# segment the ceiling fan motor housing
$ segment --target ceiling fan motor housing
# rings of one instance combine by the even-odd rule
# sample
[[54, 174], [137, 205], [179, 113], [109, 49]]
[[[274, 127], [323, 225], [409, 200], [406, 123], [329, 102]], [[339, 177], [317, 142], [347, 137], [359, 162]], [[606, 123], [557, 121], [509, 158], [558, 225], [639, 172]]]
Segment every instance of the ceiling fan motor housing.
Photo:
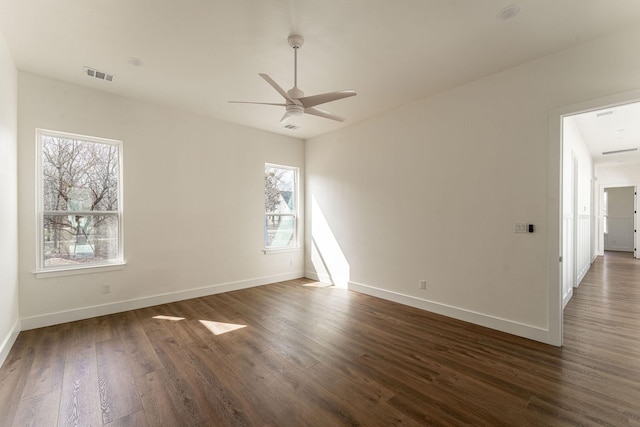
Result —
[[295, 100], [300, 98], [304, 97], [304, 92], [301, 90], [296, 86], [294, 86], [294, 87], [287, 91], [287, 93], [291, 98]]
[[289, 116], [299, 116], [303, 115], [304, 111], [304, 107], [302, 105], [296, 104], [288, 104], [286, 107], [286, 111]]

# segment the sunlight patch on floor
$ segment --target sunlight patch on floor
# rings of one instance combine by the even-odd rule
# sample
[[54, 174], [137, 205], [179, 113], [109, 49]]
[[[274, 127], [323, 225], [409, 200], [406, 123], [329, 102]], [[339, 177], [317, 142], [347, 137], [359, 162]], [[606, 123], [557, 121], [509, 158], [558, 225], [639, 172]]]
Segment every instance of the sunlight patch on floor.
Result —
[[183, 320], [186, 318], [180, 317], [170, 316], [160, 315], [156, 315], [158, 316], [153, 316], [154, 319], [164, 320], [177, 321]]
[[308, 287], [312, 287], [323, 288], [330, 287], [334, 286], [334, 285], [330, 283], [315, 282], [311, 283], [308, 283], [301, 286]]
[[247, 327], [247, 325], [243, 325], [226, 323], [211, 321], [204, 320], [200, 320], [200, 323], [204, 325], [208, 329], [215, 335], [219, 335], [236, 330]]

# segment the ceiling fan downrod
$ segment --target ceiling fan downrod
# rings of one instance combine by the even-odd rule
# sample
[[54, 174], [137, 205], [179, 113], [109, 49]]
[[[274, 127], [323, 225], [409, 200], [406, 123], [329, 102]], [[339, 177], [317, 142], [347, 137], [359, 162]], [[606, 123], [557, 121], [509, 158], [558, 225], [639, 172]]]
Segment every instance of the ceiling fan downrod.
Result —
[[298, 88], [297, 83], [297, 59], [298, 49], [302, 47], [304, 43], [304, 39], [301, 35], [289, 35], [288, 40], [289, 45], [294, 49], [294, 85], [292, 89], [287, 92], [293, 98], [300, 98], [304, 96], [304, 93]]

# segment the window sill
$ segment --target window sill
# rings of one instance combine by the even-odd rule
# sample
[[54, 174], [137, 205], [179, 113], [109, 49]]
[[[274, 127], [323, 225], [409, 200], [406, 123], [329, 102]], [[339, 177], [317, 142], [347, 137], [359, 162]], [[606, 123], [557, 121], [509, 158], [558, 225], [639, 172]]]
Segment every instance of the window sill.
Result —
[[299, 247], [294, 247], [290, 248], [285, 248], [267, 249], [263, 249], [263, 253], [266, 255], [293, 252], [298, 252], [302, 249]]
[[33, 273], [38, 279], [67, 276], [97, 273], [120, 270], [124, 269], [126, 264], [125, 262], [118, 262], [109, 264], [99, 265], [83, 266], [79, 267], [50, 269], [46, 270], [37, 270]]

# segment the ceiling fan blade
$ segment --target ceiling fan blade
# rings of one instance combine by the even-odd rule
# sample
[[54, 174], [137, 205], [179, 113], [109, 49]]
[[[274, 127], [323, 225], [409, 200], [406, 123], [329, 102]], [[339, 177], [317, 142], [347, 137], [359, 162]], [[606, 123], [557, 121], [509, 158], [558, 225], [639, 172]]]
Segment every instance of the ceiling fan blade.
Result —
[[266, 74], [262, 73], [258, 74], [266, 81], [288, 101], [291, 103], [297, 103], [288, 95], [289, 94], [277, 84], [271, 77]]
[[266, 105], [281, 106], [285, 106], [286, 108], [286, 104], [284, 103], [269, 103], [259, 102], [239, 101], [228, 101], [228, 103], [236, 103], [249, 104]]
[[321, 94], [304, 97], [300, 98], [299, 100], [305, 108], [314, 107], [314, 106], [333, 101], [356, 95], [356, 92], [353, 90], [342, 90], [344, 91], [339, 91]]
[[342, 122], [346, 119], [342, 117], [334, 114], [322, 109], [315, 107], [308, 107], [310, 108], [305, 108], [304, 113], [314, 115], [325, 118], [337, 121]]

